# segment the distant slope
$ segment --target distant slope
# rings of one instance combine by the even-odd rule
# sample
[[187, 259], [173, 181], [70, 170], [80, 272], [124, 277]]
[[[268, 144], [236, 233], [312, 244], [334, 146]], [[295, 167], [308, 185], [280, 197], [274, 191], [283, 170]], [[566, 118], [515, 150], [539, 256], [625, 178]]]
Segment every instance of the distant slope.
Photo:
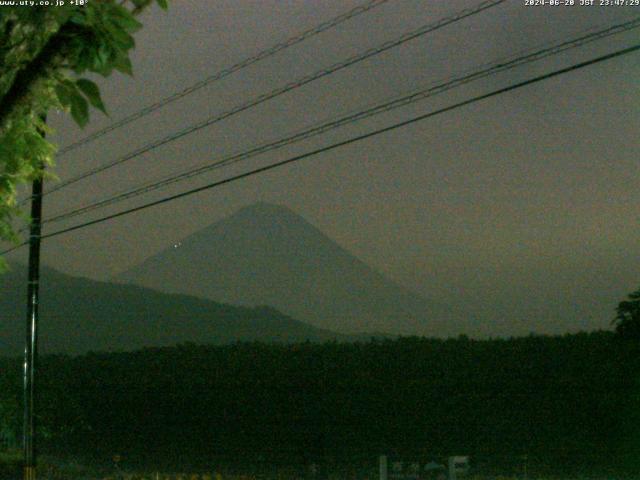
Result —
[[[45, 267], [42, 272], [41, 300], [40, 347], [43, 352], [81, 353], [92, 350], [129, 350], [147, 346], [166, 346], [186, 342], [222, 344], [240, 340], [282, 341], [287, 342], [311, 340], [320, 341], [341, 337], [331, 332], [315, 328], [293, 319], [269, 307], [247, 308], [221, 304], [185, 295], [171, 295], [140, 287], [112, 284], [69, 276]], [[0, 276], [0, 355], [14, 355], [21, 352], [24, 342], [26, 286], [26, 267], [13, 264], [10, 272]]]
[[427, 300], [391, 281], [355, 257], [301, 217], [285, 207], [260, 203], [242, 209], [233, 215], [186, 238], [177, 247], [172, 246], [116, 277], [117, 281], [140, 285], [172, 293], [184, 293], [228, 303], [247, 305], [270, 305], [294, 317], [319, 327], [342, 332], [364, 332], [379, 331], [397, 334], [414, 334], [440, 336], [481, 333], [481, 327], [469, 317], [437, 302]]

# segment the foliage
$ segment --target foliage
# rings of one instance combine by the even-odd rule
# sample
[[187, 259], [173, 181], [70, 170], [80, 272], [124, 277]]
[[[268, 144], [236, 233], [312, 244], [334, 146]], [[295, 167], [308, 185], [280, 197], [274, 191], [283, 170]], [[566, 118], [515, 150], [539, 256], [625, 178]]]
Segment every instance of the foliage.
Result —
[[[133, 34], [143, 25], [134, 17], [148, 6], [153, 0], [87, 1], [84, 6], [73, 6], [67, 1], [65, 6], [53, 8], [39, 8], [20, 6], [3, 6], [0, 18], [0, 86], [0, 240], [17, 240], [12, 223], [19, 211], [16, 200], [17, 187], [43, 175], [46, 167], [52, 166], [55, 147], [41, 136], [48, 131], [42, 119], [50, 109], [61, 109], [69, 112], [78, 125], [85, 126], [89, 119], [89, 105], [106, 113], [98, 87], [91, 79], [79, 77], [86, 74], [96, 74], [107, 77], [115, 70], [131, 75], [132, 70], [129, 54], [135, 43]], [[155, 0], [162, 8], [167, 9], [167, 0]]]
[[21, 424], [20, 378], [19, 371], [11, 368], [11, 360], [0, 358], [0, 432], [10, 432], [17, 439], [19, 435]]
[[21, 419], [19, 414], [20, 410], [20, 405], [16, 398], [2, 398], [0, 401], [0, 432], [4, 431], [11, 432], [17, 439], [17, 433], [19, 429]]
[[611, 331], [558, 337], [536, 336], [506, 340], [444, 340], [409, 338], [362, 343], [240, 344], [221, 346], [186, 345], [117, 353], [93, 353], [77, 357], [47, 356], [41, 361], [40, 405], [47, 405], [40, 422], [58, 435], [42, 443], [43, 451], [90, 456], [99, 462], [121, 453], [124, 467], [146, 466], [167, 470], [208, 468], [213, 464], [239, 464], [258, 467], [328, 461], [334, 464], [371, 465], [381, 452], [400, 455], [446, 455], [460, 452], [471, 455], [484, 472], [521, 473], [521, 455], [528, 454], [530, 473], [578, 474], [630, 469], [626, 461], [636, 461], [640, 449], [632, 443], [639, 426], [638, 386], [634, 376], [640, 365], [637, 345], [619, 341]]
[[616, 310], [616, 316], [612, 322], [616, 327], [616, 332], [623, 337], [638, 340], [640, 339], [640, 288], [637, 290], [629, 294], [628, 299], [620, 302]]

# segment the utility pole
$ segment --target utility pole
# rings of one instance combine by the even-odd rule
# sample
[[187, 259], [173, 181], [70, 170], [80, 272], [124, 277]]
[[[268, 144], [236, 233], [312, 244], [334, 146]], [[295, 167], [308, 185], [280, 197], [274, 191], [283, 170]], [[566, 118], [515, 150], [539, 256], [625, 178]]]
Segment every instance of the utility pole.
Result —
[[32, 184], [31, 211], [31, 222], [29, 230], [29, 253], [28, 276], [27, 312], [26, 336], [24, 366], [24, 396], [23, 439], [24, 461], [24, 480], [36, 480], [35, 421], [34, 415], [35, 407], [35, 377], [37, 357], [37, 338], [39, 291], [39, 277], [43, 181], [42, 177], [34, 180]]

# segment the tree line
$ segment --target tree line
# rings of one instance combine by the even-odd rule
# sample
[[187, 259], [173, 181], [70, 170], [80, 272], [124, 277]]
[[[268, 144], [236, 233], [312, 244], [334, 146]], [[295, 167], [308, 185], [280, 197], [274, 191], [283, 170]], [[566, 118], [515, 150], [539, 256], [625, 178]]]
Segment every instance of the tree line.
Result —
[[[40, 362], [38, 400], [41, 451], [63, 455], [73, 454], [98, 462], [109, 462], [117, 453], [125, 463], [157, 466], [183, 464], [191, 468], [212, 461], [276, 464], [332, 462], [374, 462], [380, 453], [409, 457], [460, 454], [470, 455], [487, 468], [513, 468], [524, 458], [540, 471], [633, 470], [639, 466], [640, 393], [637, 374], [640, 363], [637, 342], [603, 331], [560, 336], [541, 336], [477, 341], [462, 337], [446, 340], [411, 337], [357, 343], [289, 344], [246, 343], [222, 346], [190, 345], [116, 353], [91, 353], [77, 357], [46, 355]], [[0, 400], [4, 422], [19, 430], [20, 359], [0, 359]]]

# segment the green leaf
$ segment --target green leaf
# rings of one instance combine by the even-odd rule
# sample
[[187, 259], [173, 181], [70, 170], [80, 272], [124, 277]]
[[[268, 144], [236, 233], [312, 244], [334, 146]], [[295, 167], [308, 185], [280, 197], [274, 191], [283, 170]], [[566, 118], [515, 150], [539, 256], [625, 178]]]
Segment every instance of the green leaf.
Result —
[[113, 63], [114, 68], [119, 71], [128, 75], [133, 76], [132, 65], [130, 60], [128, 56], [125, 54], [115, 60]]
[[83, 14], [85, 15], [86, 19], [86, 25], [89, 26], [93, 26], [96, 24], [97, 14], [96, 7], [93, 1], [87, 7], [83, 9]]
[[168, 4], [167, 0], [156, 0], [158, 5], [164, 10], [167, 10], [168, 8]]
[[59, 84], [55, 86], [55, 91], [59, 101], [62, 106], [66, 108], [71, 105], [71, 94], [68, 88], [63, 84]]
[[128, 10], [119, 6], [114, 6], [112, 13], [112, 20], [118, 24], [122, 29], [129, 33], [133, 33], [141, 29], [143, 25], [137, 20], [134, 17]]
[[89, 69], [92, 69], [96, 61], [97, 54], [96, 46], [88, 42], [84, 44], [77, 44], [76, 50], [77, 52], [74, 69], [77, 74]]
[[68, 21], [71, 23], [81, 26], [85, 26], [86, 24], [86, 19], [84, 15], [78, 11], [74, 11], [71, 15]]
[[87, 79], [80, 79], [76, 81], [76, 84], [81, 91], [85, 94], [91, 105], [98, 109], [104, 113], [107, 114], [105, 107], [101, 98], [99, 89], [97, 85], [93, 82]]
[[89, 115], [88, 108], [88, 104], [87, 100], [79, 94], [71, 96], [71, 114], [76, 122], [80, 127], [84, 127], [88, 123]]
[[125, 51], [135, 46], [135, 42], [132, 36], [128, 34], [126, 30], [119, 24], [114, 20], [104, 24], [107, 31], [112, 38], [115, 45], [118, 49]]
[[59, 8], [53, 9], [53, 11], [54, 17], [59, 25], [61, 25], [68, 21], [72, 15], [73, 14], [73, 10], [67, 7], [68, 8]]
[[109, 62], [111, 49], [106, 43], [101, 43], [98, 48], [95, 56], [93, 59], [93, 70], [100, 74], [104, 76], [108, 76], [112, 72], [112, 67]]

